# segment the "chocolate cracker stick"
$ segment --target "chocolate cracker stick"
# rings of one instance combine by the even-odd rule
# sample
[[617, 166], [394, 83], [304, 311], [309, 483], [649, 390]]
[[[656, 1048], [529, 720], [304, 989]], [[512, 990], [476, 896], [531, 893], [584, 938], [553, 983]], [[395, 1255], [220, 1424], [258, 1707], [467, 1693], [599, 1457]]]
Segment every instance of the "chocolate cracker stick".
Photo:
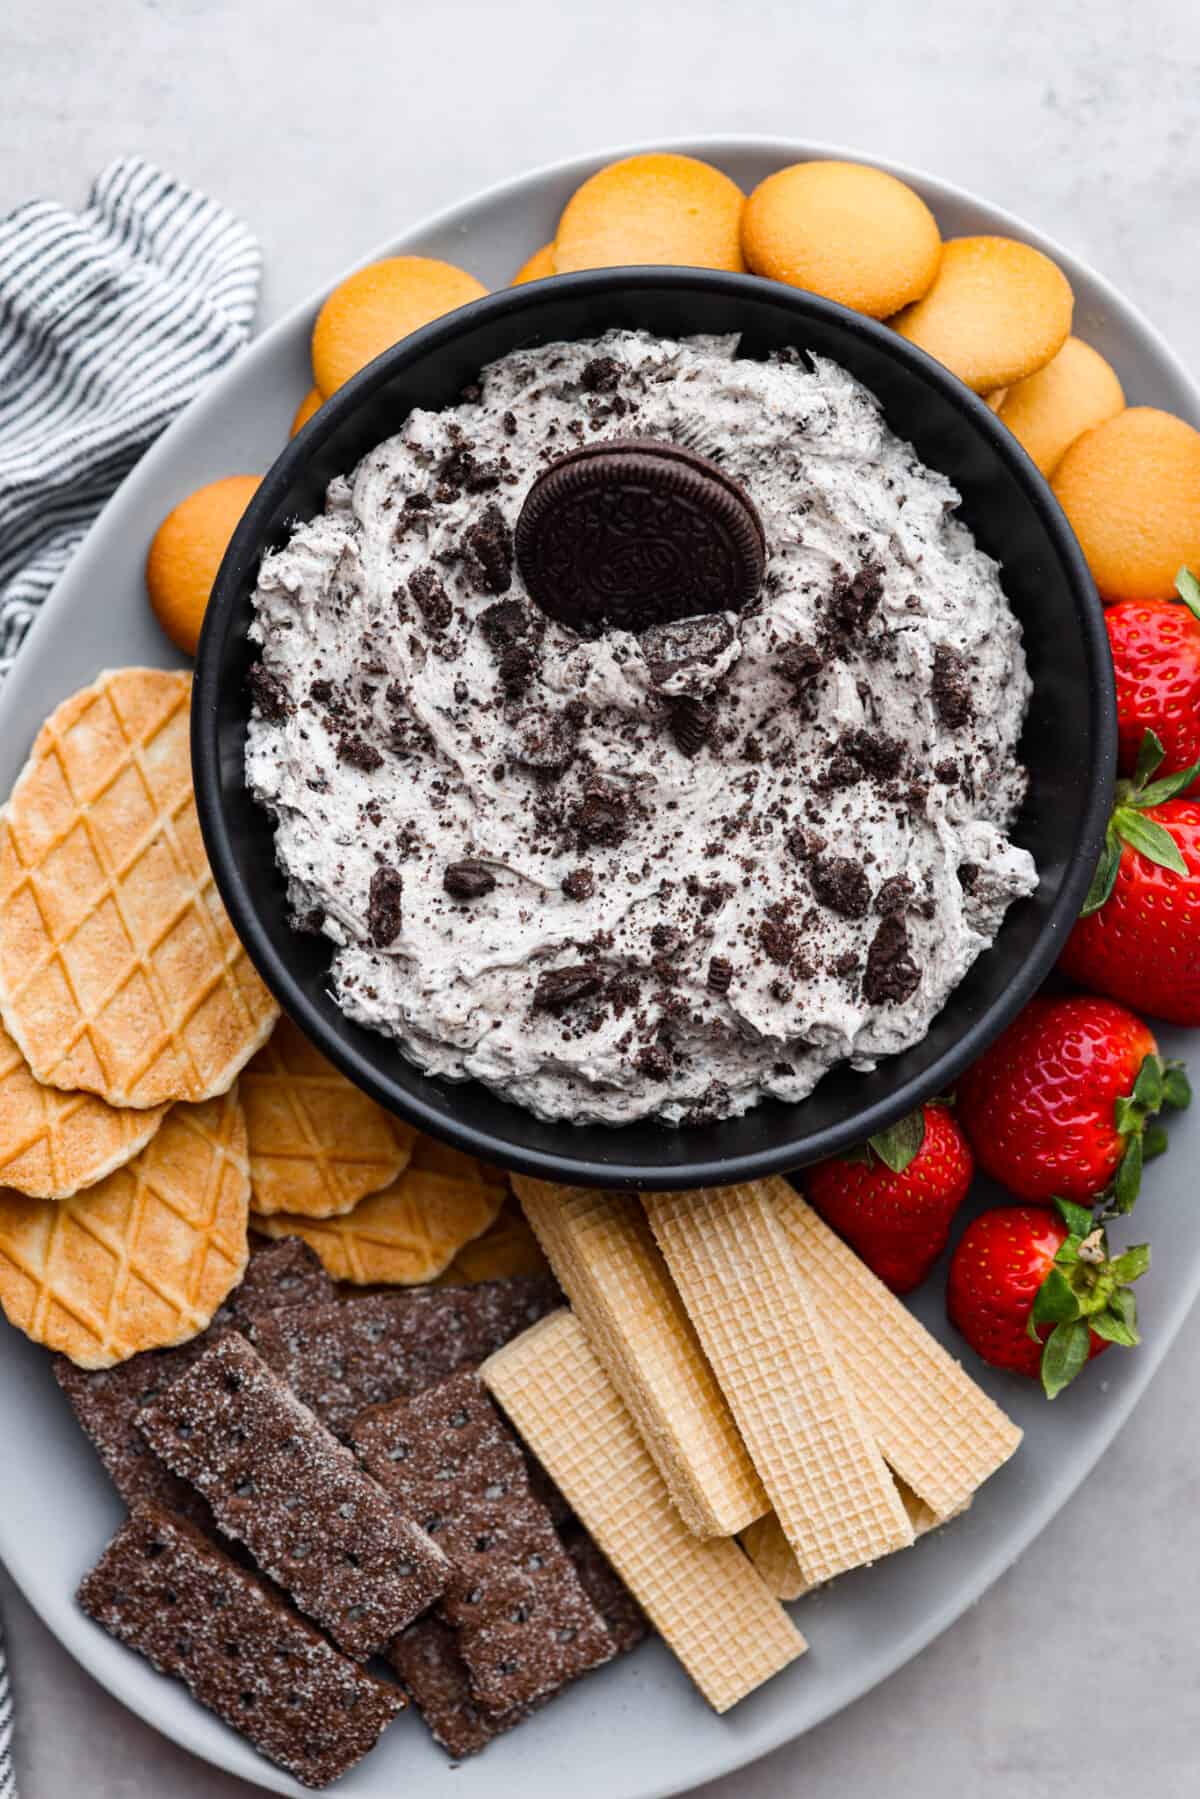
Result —
[[185, 1682], [194, 1697], [305, 1786], [319, 1788], [341, 1776], [370, 1750], [405, 1702], [399, 1690], [368, 1674], [182, 1518], [154, 1505], [144, 1505], [122, 1526], [78, 1591], [79, 1604], [106, 1631], [148, 1659], [160, 1672]]
[[351, 1655], [366, 1658], [421, 1612], [443, 1590], [449, 1568], [440, 1550], [357, 1465], [351, 1453], [333, 1438], [241, 1336], [225, 1334], [138, 1419], [146, 1439], [173, 1471], [193, 1483], [210, 1503], [222, 1532], [244, 1543], [261, 1567]]

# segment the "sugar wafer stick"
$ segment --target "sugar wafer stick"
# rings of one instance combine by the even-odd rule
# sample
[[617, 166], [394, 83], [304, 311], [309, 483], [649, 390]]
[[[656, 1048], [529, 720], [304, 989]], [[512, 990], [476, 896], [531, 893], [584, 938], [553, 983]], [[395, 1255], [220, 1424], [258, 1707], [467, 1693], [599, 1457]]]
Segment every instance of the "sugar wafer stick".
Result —
[[655, 1236], [805, 1579], [813, 1585], [912, 1543], [913, 1532], [893, 1482], [824, 1329], [818, 1309], [803, 1280], [764, 1182], [736, 1187], [642, 1196]]
[[820, 1307], [826, 1326], [882, 1453], [896, 1475], [943, 1520], [962, 1509], [974, 1491], [1012, 1455], [1023, 1434], [930, 1333], [842, 1241], [785, 1180], [769, 1182], [780, 1219], [794, 1249], [805, 1283]]
[[[772, 1593], [782, 1601], [794, 1601], [810, 1589], [775, 1514], [771, 1512], [748, 1527], [739, 1537], [742, 1547]], [[897, 1480], [897, 1491], [917, 1538], [951, 1520], [938, 1518], [929, 1506], [901, 1481]], [[966, 1510], [970, 1504], [969, 1499], [961, 1510]]]
[[686, 1524], [700, 1536], [732, 1535], [768, 1510], [768, 1501], [656, 1245], [637, 1195], [556, 1186], [516, 1175], [513, 1183], [523, 1208], [598, 1357], [630, 1411]]
[[633, 1419], [588, 1342], [580, 1321], [563, 1309], [540, 1322], [490, 1358], [481, 1369], [481, 1377], [705, 1697], [718, 1712], [726, 1710], [805, 1651], [805, 1641], [734, 1542], [727, 1538], [698, 1539], [685, 1525]]

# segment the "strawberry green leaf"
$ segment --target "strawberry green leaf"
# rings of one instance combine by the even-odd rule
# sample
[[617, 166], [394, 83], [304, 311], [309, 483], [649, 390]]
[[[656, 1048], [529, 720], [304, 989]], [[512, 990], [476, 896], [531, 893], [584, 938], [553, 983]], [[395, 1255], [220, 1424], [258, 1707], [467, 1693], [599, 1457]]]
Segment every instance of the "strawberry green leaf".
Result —
[[925, 1134], [925, 1123], [923, 1109], [919, 1108], [883, 1131], [869, 1138], [870, 1147], [893, 1173], [902, 1173], [916, 1157], [923, 1145]]
[[1163, 1100], [1163, 1070], [1161, 1059], [1154, 1053], [1143, 1058], [1133, 1089], [1131, 1097], [1134, 1103], [1149, 1112], [1158, 1112]]
[[1081, 1238], [1086, 1237], [1093, 1228], [1093, 1218], [1090, 1210], [1073, 1202], [1057, 1197], [1053, 1203], [1071, 1235]]
[[1089, 1326], [1084, 1318], [1076, 1318], [1072, 1321], [1058, 1323], [1045, 1342], [1041, 1363], [1042, 1385], [1048, 1399], [1054, 1399], [1076, 1376], [1087, 1363], [1089, 1351]]
[[1200, 581], [1187, 567], [1181, 567], [1176, 577], [1175, 588], [1180, 598], [1198, 620], [1200, 620]]
[[1138, 1196], [1143, 1168], [1143, 1142], [1140, 1133], [1130, 1136], [1128, 1144], [1117, 1170], [1114, 1185], [1114, 1197], [1116, 1209], [1119, 1214], [1124, 1214], [1132, 1210]]
[[1133, 1245], [1113, 1258], [1109, 1266], [1110, 1271], [1121, 1284], [1127, 1283], [1137, 1280], [1146, 1272], [1150, 1264], [1150, 1249], [1147, 1244]]
[[1168, 1138], [1165, 1130], [1160, 1124], [1151, 1124], [1146, 1128], [1143, 1138], [1143, 1161], [1150, 1160], [1164, 1153], [1168, 1146]]
[[1174, 839], [1163, 825], [1144, 816], [1131, 806], [1117, 808], [1113, 815], [1112, 825], [1119, 839], [1154, 863], [1186, 877], [1188, 873], [1187, 866]]
[[1079, 1299], [1066, 1276], [1056, 1267], [1052, 1267], [1047, 1274], [1034, 1299], [1027, 1322], [1027, 1333], [1034, 1341], [1041, 1340], [1037, 1326], [1047, 1323], [1056, 1324], [1077, 1319], [1080, 1315]]
[[1157, 734], [1151, 729], [1147, 729], [1143, 736], [1136, 762], [1134, 778], [1134, 787], [1140, 789], [1153, 775], [1164, 759], [1165, 749]]
[[1121, 1319], [1134, 1339], [1135, 1343], [1140, 1341], [1138, 1330], [1138, 1319], [1136, 1295], [1130, 1287], [1121, 1287], [1114, 1293], [1110, 1308], [1113, 1314]]
[[1161, 804], [1182, 794], [1189, 788], [1200, 774], [1200, 760], [1185, 768], [1151, 783], [1144, 788], [1137, 790], [1128, 802], [1139, 810]]
[[1142, 1121], [1142, 1113], [1131, 1095], [1119, 1095], [1114, 1102], [1114, 1122], [1119, 1135], [1127, 1136], [1137, 1130]]
[[1111, 820], [1106, 831], [1104, 846], [1081, 910], [1080, 917], [1087, 917], [1100, 910], [1111, 895], [1119, 871], [1121, 855], [1121, 845]]
[[1121, 1346], [1131, 1348], [1137, 1346], [1139, 1339], [1135, 1330], [1131, 1330], [1124, 1320], [1109, 1310], [1095, 1314], [1089, 1321], [1090, 1328], [1098, 1337]]
[[1171, 1062], [1166, 1065], [1163, 1083], [1163, 1103], [1167, 1108], [1175, 1110], [1185, 1110], [1190, 1104], [1192, 1096], [1190, 1083], [1183, 1063]]

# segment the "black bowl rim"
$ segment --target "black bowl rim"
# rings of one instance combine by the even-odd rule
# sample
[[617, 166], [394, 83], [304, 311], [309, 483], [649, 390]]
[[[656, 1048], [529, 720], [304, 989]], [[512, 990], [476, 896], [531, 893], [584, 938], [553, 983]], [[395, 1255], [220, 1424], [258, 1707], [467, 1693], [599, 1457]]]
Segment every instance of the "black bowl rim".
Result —
[[[487, 1162], [564, 1184], [660, 1189], [731, 1185], [796, 1168], [856, 1146], [952, 1083], [1000, 1033], [1049, 975], [1082, 903], [1104, 840], [1116, 772], [1117, 711], [1104, 610], [1081, 548], [1046, 479], [988, 406], [942, 365], [886, 325], [810, 292], [753, 276], [706, 269], [653, 266], [602, 269], [555, 277], [493, 293], [441, 317], [390, 347], [332, 395], [268, 470], [235, 531], [213, 587], [196, 659], [191, 728], [191, 750], [199, 823], [217, 887], [236, 932], [265, 983], [283, 1007], [336, 1066], [386, 1109]], [[740, 1155], [674, 1163], [668, 1167], [618, 1159], [598, 1161], [569, 1152], [574, 1125], [562, 1122], [563, 1152], [532, 1151], [444, 1113], [381, 1074], [370, 1052], [338, 1036], [296, 980], [260, 922], [232, 844], [221, 802], [217, 695], [222, 654], [237, 602], [238, 572], [249, 556], [258, 556], [274, 511], [308, 458], [368, 396], [406, 367], [436, 353], [478, 321], [536, 308], [537, 297], [552, 287], [557, 294], [586, 296], [651, 289], [762, 296], [874, 342], [963, 413], [1027, 493], [1075, 592], [1088, 670], [1088, 724], [1096, 751], [1081, 827], [1055, 903], [1034, 946], [1005, 988], [935, 1063], [897, 1086], [891, 1094], [818, 1131]], [[609, 1127], [615, 1144], [622, 1127]]]

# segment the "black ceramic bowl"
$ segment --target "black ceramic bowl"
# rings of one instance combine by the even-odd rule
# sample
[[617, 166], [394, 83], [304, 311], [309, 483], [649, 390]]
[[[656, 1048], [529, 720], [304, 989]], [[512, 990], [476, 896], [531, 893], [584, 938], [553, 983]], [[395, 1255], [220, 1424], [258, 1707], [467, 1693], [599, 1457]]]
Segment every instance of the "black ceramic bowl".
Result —
[[[954, 1080], [1026, 1001], [1053, 965], [1080, 904], [1100, 847], [1115, 767], [1115, 703], [1102, 609], [1076, 541], [1042, 477], [987, 407], [944, 369], [882, 325], [804, 292], [754, 278], [698, 270], [647, 268], [589, 272], [501, 292], [445, 317], [397, 344], [339, 390], [274, 464], [252, 501], [224, 559], [210, 604], [198, 657], [193, 712], [193, 758], [201, 824], [218, 887], [254, 963], [283, 1006], [347, 1075], [396, 1114], [490, 1161], [566, 1182], [652, 1188], [720, 1184], [791, 1169], [859, 1142]], [[285, 540], [291, 523], [321, 510], [326, 483], [399, 428], [410, 408], [451, 404], [486, 363], [520, 346], [598, 335], [611, 327], [642, 328], [663, 335], [741, 332], [742, 353], [756, 358], [786, 345], [832, 357], [880, 397], [890, 426], [963, 494], [961, 514], [982, 547], [1003, 563], [1005, 588], [1022, 624], [1034, 693], [1021, 749], [1031, 775], [1029, 798], [1013, 834], [1035, 857], [1041, 880], [1034, 897], [1011, 908], [993, 947], [977, 961], [920, 1044], [864, 1075], [836, 1069], [801, 1103], [766, 1102], [743, 1116], [713, 1125], [668, 1127], [649, 1121], [616, 1127], [545, 1122], [474, 1083], [454, 1084], [419, 1073], [388, 1039], [347, 1022], [327, 993], [328, 944], [289, 930], [270, 823], [242, 783], [252, 591], [261, 554]]]

